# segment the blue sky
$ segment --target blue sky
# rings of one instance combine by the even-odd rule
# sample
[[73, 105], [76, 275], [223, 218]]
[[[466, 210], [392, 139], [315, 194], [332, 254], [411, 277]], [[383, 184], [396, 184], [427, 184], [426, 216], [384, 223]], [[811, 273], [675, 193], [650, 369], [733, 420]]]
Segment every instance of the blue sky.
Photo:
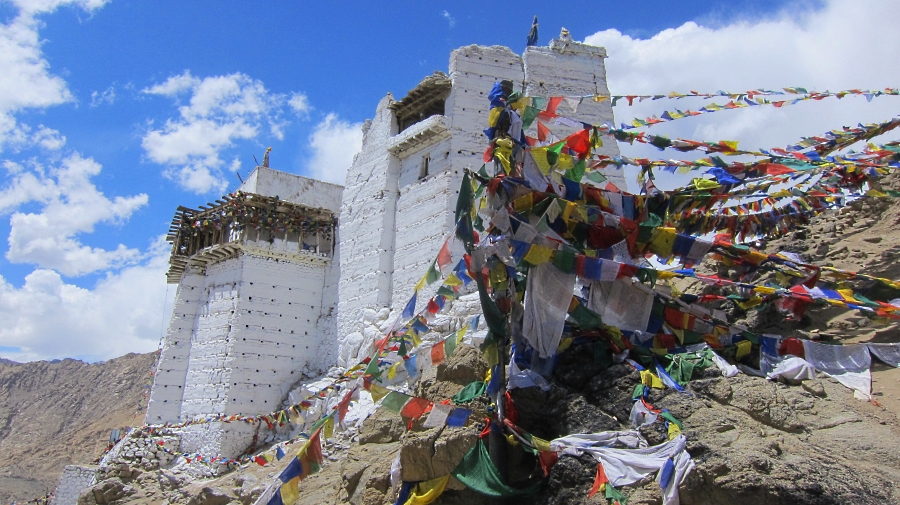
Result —
[[[176, 205], [199, 205], [237, 187], [236, 169], [246, 176], [269, 145], [274, 168], [339, 182], [361, 139], [359, 124], [372, 114], [377, 101], [389, 90], [398, 98], [435, 70], [446, 71], [450, 50], [468, 44], [505, 45], [520, 53], [534, 14], [540, 17], [540, 44], [546, 44], [565, 25], [575, 39], [607, 47], [609, 84], [613, 93], [662, 93], [692, 89], [741, 91], [761, 87], [804, 86], [815, 89], [879, 88], [900, 86], [900, 44], [892, 34], [900, 18], [891, 0], [798, 2], [771, 1], [613, 2], [519, 2], [498, 8], [481, 2], [270, 2], [263, 4], [236, 1], [0, 0], [0, 151], [0, 236], [7, 238], [0, 248], [0, 356], [18, 360], [76, 357], [92, 360], [155, 349], [166, 323], [174, 288], [164, 285], [167, 249], [162, 239]], [[739, 140], [750, 147], [772, 147], [847, 124], [888, 119], [900, 113], [900, 99], [885, 97], [868, 102], [853, 98], [780, 109], [725, 112], [656, 127], [653, 132], [704, 140]], [[618, 121], [661, 112], [668, 106], [683, 108], [686, 104], [653, 102], [615, 109]], [[669, 157], [674, 155], [624, 146], [625, 153]]]

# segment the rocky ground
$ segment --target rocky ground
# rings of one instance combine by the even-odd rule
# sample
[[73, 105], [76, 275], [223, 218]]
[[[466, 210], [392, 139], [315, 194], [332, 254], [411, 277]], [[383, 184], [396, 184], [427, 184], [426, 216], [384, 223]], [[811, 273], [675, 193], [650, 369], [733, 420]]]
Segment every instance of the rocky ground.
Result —
[[111, 429], [142, 424], [142, 415], [134, 416], [156, 357], [155, 353], [130, 354], [109, 361], [91, 364], [69, 359], [53, 362], [32, 362], [22, 364], [4, 360], [0, 363], [0, 502], [32, 499], [54, 490], [63, 468], [69, 464], [89, 464], [103, 452], [107, 445]]
[[[666, 390], [652, 390], [649, 402], [681, 419], [696, 468], [681, 487], [681, 502], [687, 505], [741, 504], [900, 504], [900, 370], [873, 361], [873, 402], [858, 401], [849, 389], [826, 377], [794, 386], [743, 375], [725, 379], [714, 367], [695, 375], [684, 394]], [[401, 417], [382, 409], [326, 446], [326, 467], [300, 484], [301, 503], [371, 505], [393, 504], [397, 491], [390, 474], [392, 463], [399, 458], [402, 481], [426, 480], [448, 474], [474, 443], [482, 426], [476, 423], [464, 428], [423, 428], [421, 420], [408, 429]], [[545, 440], [576, 433], [629, 429], [632, 390], [640, 377], [631, 367], [597, 361], [593, 343], [574, 345], [561, 356], [546, 393], [536, 388], [513, 390], [521, 427]], [[900, 206], [893, 200], [864, 199], [841, 211], [826, 214], [783, 238], [766, 244], [769, 252], [784, 250], [798, 253], [808, 261], [900, 280]], [[251, 464], [215, 479], [195, 480], [183, 463], [146, 471], [141, 464], [120, 463], [108, 468], [103, 481], [81, 495], [81, 505], [125, 503], [211, 505], [255, 502], [283, 469], [288, 459], [263, 467]], [[812, 307], [801, 320], [787, 321], [773, 310], [743, 312], [729, 307], [729, 315], [758, 332], [845, 342], [900, 342], [898, 325], [880, 326], [854, 312], [838, 308]], [[518, 504], [607, 503], [600, 495], [587, 498], [597, 468], [593, 459], [562, 456], [536, 496], [513, 500]], [[451, 359], [428, 372], [416, 386], [415, 395], [442, 401], [485, 374], [487, 367], [476, 348], [461, 345]], [[510, 446], [511, 481], [523, 482], [540, 471], [533, 456]], [[621, 489], [631, 505], [661, 503], [658, 484], [651, 480]], [[438, 503], [476, 505], [493, 502], [451, 480]], [[660, 423], [640, 429], [651, 445], [667, 439]], [[473, 405], [477, 419], [483, 418], [488, 406], [482, 398]], [[687, 292], [709, 289], [698, 283], [682, 282], [678, 287]], [[738, 272], [716, 269], [708, 263], [700, 271], [736, 276]], [[765, 281], [764, 275], [745, 281]], [[870, 287], [857, 282], [854, 288]], [[896, 188], [897, 180], [886, 181]]]

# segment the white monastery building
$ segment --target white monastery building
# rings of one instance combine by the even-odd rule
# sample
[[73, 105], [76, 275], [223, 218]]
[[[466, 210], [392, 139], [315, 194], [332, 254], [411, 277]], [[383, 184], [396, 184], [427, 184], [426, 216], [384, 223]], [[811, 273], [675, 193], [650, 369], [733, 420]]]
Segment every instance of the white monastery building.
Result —
[[[465, 46], [450, 53], [449, 73], [435, 72], [398, 101], [389, 92], [377, 105], [373, 119], [365, 121], [362, 146], [347, 173], [345, 187], [258, 167], [236, 193], [196, 209], [178, 207], [168, 239], [173, 243], [168, 282], [178, 284], [174, 310], [160, 357], [145, 420], [147, 424], [177, 423], [219, 414], [263, 415], [281, 408], [291, 390], [335, 365], [350, 366], [369, 350], [375, 335], [370, 326], [372, 314], [399, 313], [454, 226], [453, 219], [458, 190], [465, 168], [479, 170], [488, 141], [484, 134], [489, 108], [488, 93], [496, 82], [506, 79], [527, 96], [565, 96], [608, 95], [604, 61], [605, 49], [566, 40], [553, 40], [548, 47], [528, 47], [521, 56], [504, 47]], [[256, 445], [260, 423], [209, 423], [183, 428], [180, 450], [232, 458]], [[564, 100], [557, 110], [560, 114], [575, 116], [594, 124], [614, 123], [610, 102]], [[603, 175], [624, 188], [622, 173], [611, 170]], [[554, 125], [554, 131], [561, 139], [576, 129]], [[610, 141], [602, 154], [618, 156], [617, 144]]]

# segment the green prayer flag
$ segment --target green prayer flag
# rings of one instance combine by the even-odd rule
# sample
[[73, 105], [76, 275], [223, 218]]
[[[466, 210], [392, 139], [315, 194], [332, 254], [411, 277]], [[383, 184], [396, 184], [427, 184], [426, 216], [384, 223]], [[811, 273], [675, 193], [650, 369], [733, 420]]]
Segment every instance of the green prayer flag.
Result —
[[585, 160], [582, 159], [577, 162], [572, 169], [566, 172], [565, 177], [576, 182], [580, 183], [585, 173], [586, 167]]
[[470, 402], [484, 393], [486, 387], [486, 383], [482, 381], [475, 381], [466, 386], [451, 398], [456, 405], [462, 404]]
[[392, 390], [382, 401], [382, 406], [394, 412], [399, 414], [403, 408], [410, 399], [410, 397], [401, 393]]
[[632, 398], [633, 400], [642, 397], [644, 393], [645, 387], [642, 383], [637, 383], [633, 391]]
[[450, 473], [467, 487], [479, 493], [490, 497], [501, 498], [508, 498], [535, 494], [540, 490], [541, 484], [540, 480], [524, 487], [512, 487], [506, 484], [496, 467], [492, 463], [486, 447], [484, 441], [479, 439], [474, 447], [467, 453], [456, 467]]
[[596, 183], [602, 183], [607, 181], [608, 179], [599, 172], [595, 170], [587, 173], [586, 176], [587, 179]]
[[611, 485], [607, 482], [606, 487], [605, 496], [607, 500], [611, 500], [614, 505], [617, 501], [621, 505], [627, 505], [627, 501], [626, 497], [617, 490]]
[[582, 330], [600, 328], [605, 326], [600, 315], [592, 311], [579, 302], [574, 309], [569, 312], [570, 317], [576, 321]]
[[457, 338], [456, 334], [454, 334], [444, 340], [445, 356], [449, 357], [452, 356], [455, 351], [457, 344]]
[[570, 273], [574, 271], [576, 259], [576, 255], [574, 252], [566, 250], [559, 250], [554, 252], [552, 260], [555, 267], [562, 272], [566, 273]]
[[455, 214], [454, 222], [459, 222], [461, 216], [463, 215], [470, 216], [474, 205], [474, 198], [471, 181], [468, 171], [465, 171], [459, 192]]
[[435, 263], [433, 262], [430, 267], [427, 273], [425, 278], [428, 285], [432, 284], [441, 278], [441, 274], [437, 269]]
[[530, 106], [526, 106], [523, 113], [522, 118], [523, 125], [522, 126], [523, 130], [527, 129], [531, 126], [539, 111], [537, 108]]
[[681, 430], [683, 430], [683, 425], [681, 421], [676, 418], [668, 411], [662, 411], [659, 415], [670, 422], [676, 425]]
[[560, 142], [556, 144], [549, 147], [546, 152], [548, 163], [551, 167], [556, 165], [560, 153], [566, 142]]

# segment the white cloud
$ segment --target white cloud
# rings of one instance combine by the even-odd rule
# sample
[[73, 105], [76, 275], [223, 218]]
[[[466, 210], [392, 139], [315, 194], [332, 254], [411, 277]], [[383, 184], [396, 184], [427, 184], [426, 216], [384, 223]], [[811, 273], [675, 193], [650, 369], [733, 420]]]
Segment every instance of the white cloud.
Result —
[[32, 143], [50, 151], [56, 151], [61, 149], [66, 143], [66, 137], [56, 130], [39, 124], [38, 130], [34, 132], [31, 138]]
[[14, 174], [10, 180], [0, 191], [0, 213], [10, 212], [25, 203], [36, 202], [42, 206], [39, 212], [12, 212], [10, 220], [9, 249], [5, 255], [10, 262], [34, 264], [41, 268], [51, 268], [71, 277], [136, 263], [140, 258], [140, 251], [121, 245], [111, 250], [84, 245], [78, 240], [79, 235], [92, 232], [98, 223], [118, 224], [124, 222], [138, 209], [147, 204], [148, 198], [146, 194], [123, 197], [108, 198], [89, 180], [100, 173], [102, 167], [91, 158], [83, 158], [76, 153], [63, 160], [59, 166], [47, 170], [36, 164], [29, 171], [17, 164], [7, 162], [7, 169]]
[[116, 99], [116, 95], [115, 88], [111, 86], [102, 92], [95, 91], [91, 93], [91, 98], [90, 107], [96, 107], [105, 103], [110, 105], [114, 103]]
[[160, 129], [151, 129], [143, 138], [142, 144], [149, 160], [167, 166], [165, 174], [186, 189], [198, 193], [223, 192], [227, 185], [222, 168], [224, 163], [220, 156], [222, 151], [233, 146], [236, 140], [257, 139], [263, 126], [268, 124], [270, 134], [281, 140], [286, 122], [282, 118], [282, 110], [285, 100], [283, 95], [268, 93], [262, 82], [240, 73], [198, 79], [186, 71], [180, 75], [171, 77], [164, 82], [145, 89], [144, 93], [166, 96], [175, 99], [190, 91], [189, 103], [179, 106], [179, 118], [169, 119]]
[[311, 112], [312, 107], [306, 95], [302, 93], [294, 93], [287, 103], [297, 116], [304, 118], [308, 117], [310, 110]]
[[106, 4], [105, 0], [14, 0], [13, 4], [19, 11], [7, 24], [0, 25], [0, 68], [4, 69], [0, 75], [0, 152], [4, 147], [21, 148], [30, 146], [29, 127], [18, 123], [15, 114], [26, 109], [41, 109], [71, 101], [73, 98], [64, 80], [50, 72], [50, 65], [41, 51], [42, 42], [38, 32], [40, 25], [38, 15], [52, 12], [62, 6], [74, 6], [92, 12]]
[[312, 155], [308, 163], [307, 175], [317, 179], [342, 185], [344, 184], [346, 173], [350, 166], [355, 155], [359, 152], [362, 142], [362, 123], [350, 123], [339, 119], [335, 113], [329, 113], [315, 128], [309, 139], [309, 146], [312, 151]]
[[447, 10], [443, 10], [441, 14], [448, 22], [450, 28], [454, 28], [456, 23], [456, 21]]
[[174, 97], [187, 91], [191, 90], [202, 82], [197, 78], [192, 76], [189, 70], [185, 70], [182, 74], [168, 78], [168, 80], [145, 89], [141, 91], [148, 94], [153, 94], [171, 97]]
[[22, 287], [16, 288], [0, 276], [0, 318], [4, 323], [0, 328], [0, 347], [11, 347], [19, 350], [0, 352], [0, 356], [18, 361], [71, 357], [76, 356], [91, 360], [113, 358], [129, 352], [147, 352], [155, 349], [170, 315], [174, 289], [168, 295], [164, 277], [167, 265], [169, 247], [160, 236], [151, 246], [146, 261], [139, 265], [130, 266], [104, 278], [92, 289], [87, 289], [64, 282], [58, 273], [51, 270], [37, 269], [27, 276]]
[[[739, 20], [710, 28], [690, 21], [677, 28], [665, 30], [648, 39], [636, 39], [611, 29], [586, 37], [587, 43], [606, 47], [609, 55], [606, 62], [610, 91], [615, 94], [666, 94], [671, 91], [713, 92], [719, 90], [738, 92], [759, 88], [799, 86], [818, 91], [854, 88], [880, 89], [899, 86], [900, 68], [892, 63], [900, 56], [900, 38], [883, 36], [893, 32], [900, 21], [900, 12], [894, 0], [874, 0], [863, 3], [847, 0], [830, 0], [814, 10], [795, 7], [764, 20]], [[864, 122], [879, 122], [900, 115], [900, 97], [877, 97], [869, 104], [863, 97], [846, 97], [841, 100], [831, 98], [782, 108], [764, 107], [718, 112], [647, 128], [650, 133], [700, 140], [739, 140], [744, 148], [774, 147], [794, 143], [801, 136], [817, 135], [832, 129]], [[645, 117], [672, 109], [699, 108], [705, 102], [693, 99], [650, 101], [615, 107], [617, 122], [629, 122], [634, 117]], [[624, 154], [687, 159], [691, 155], [672, 152], [662, 153], [651, 147], [621, 145]]]

